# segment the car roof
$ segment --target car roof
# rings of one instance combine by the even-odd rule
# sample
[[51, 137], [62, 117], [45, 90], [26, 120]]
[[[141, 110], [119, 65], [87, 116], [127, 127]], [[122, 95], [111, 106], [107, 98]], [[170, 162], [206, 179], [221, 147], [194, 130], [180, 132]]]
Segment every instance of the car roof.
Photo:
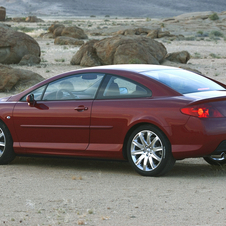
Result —
[[117, 65], [113, 65], [99, 66], [88, 68], [91, 69], [99, 69], [116, 70], [122, 70], [136, 72], [138, 73], [141, 72], [153, 70], [181, 70], [181, 69], [169, 66], [156, 65], [144, 64], [119, 64]]

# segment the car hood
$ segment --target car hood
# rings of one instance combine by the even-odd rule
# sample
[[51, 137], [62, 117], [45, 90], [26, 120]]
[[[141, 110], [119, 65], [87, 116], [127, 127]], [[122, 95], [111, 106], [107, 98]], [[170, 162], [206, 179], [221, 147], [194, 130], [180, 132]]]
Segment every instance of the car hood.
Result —
[[7, 96], [9, 97], [4, 97], [0, 98], [0, 102], [7, 102], [10, 98], [12, 96]]

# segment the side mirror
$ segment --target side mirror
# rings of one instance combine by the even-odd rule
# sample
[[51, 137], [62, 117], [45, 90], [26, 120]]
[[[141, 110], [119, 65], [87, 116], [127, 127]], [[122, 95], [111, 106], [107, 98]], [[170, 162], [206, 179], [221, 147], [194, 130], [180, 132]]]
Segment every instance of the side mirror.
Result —
[[35, 99], [34, 98], [34, 94], [31, 94], [26, 97], [26, 101], [27, 101], [29, 106], [34, 107], [36, 103]]

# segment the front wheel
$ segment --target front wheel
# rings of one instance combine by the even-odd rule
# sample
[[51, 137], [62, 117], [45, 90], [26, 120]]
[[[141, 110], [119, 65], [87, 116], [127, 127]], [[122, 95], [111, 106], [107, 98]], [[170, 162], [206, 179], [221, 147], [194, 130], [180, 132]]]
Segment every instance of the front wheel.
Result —
[[157, 128], [153, 126], [149, 125], [143, 125], [135, 129], [128, 139], [127, 148], [127, 153], [128, 159], [131, 165], [135, 170], [135, 171], [144, 176], [160, 176], [166, 173], [171, 170], [175, 163], [175, 160], [173, 156], [171, 151], [171, 147], [170, 143], [163, 133]]
[[211, 165], [220, 166], [225, 165], [226, 163], [226, 156], [224, 153], [222, 156], [218, 158], [211, 156], [203, 157], [204, 160]]
[[10, 133], [6, 125], [1, 122], [0, 123], [0, 164], [7, 164], [11, 162], [15, 157], [15, 154], [13, 148], [13, 141]]

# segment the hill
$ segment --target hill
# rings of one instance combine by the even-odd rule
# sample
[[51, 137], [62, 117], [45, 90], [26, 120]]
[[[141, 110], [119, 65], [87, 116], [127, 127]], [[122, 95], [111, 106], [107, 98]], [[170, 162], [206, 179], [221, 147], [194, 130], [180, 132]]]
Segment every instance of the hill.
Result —
[[74, 17], [89, 16], [93, 15], [98, 16], [103, 16], [107, 15], [111, 16], [128, 17], [139, 17], [162, 18], [171, 17], [190, 12], [206, 11], [210, 11], [221, 12], [226, 10], [226, 0], [217, 0], [213, 1], [209, 0], [189, 0], [191, 1], [183, 0], [157, 0], [113, 0], [115, 1], [107, 0], [63, 0], [65, 1], [57, 0], [0, 0], [0, 6], [7, 8], [7, 16], [37, 15], [50, 16], [59, 16]]

